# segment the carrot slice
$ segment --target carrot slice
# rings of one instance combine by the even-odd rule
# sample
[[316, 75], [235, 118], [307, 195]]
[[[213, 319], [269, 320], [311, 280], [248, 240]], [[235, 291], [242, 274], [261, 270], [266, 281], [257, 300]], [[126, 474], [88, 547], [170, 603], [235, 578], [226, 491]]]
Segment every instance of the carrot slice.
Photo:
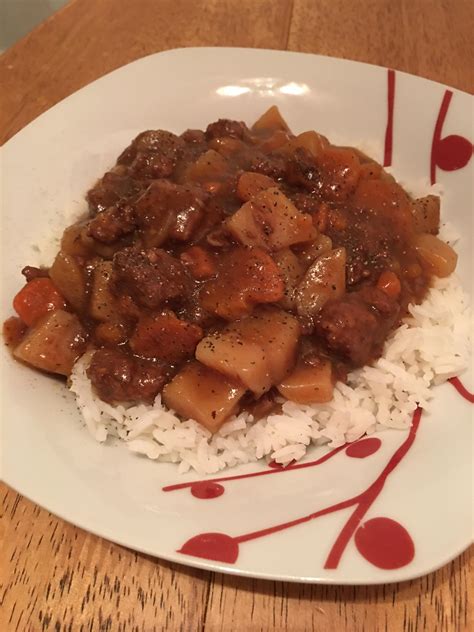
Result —
[[66, 304], [64, 299], [50, 279], [45, 277], [34, 279], [26, 284], [17, 294], [13, 301], [13, 307], [24, 323], [29, 326], [33, 325], [41, 318], [49, 312], [65, 308]]

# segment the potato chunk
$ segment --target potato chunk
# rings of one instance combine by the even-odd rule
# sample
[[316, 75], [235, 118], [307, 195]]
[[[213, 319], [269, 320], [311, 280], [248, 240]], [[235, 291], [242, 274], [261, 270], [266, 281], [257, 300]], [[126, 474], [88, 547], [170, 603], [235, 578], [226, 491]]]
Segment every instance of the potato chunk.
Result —
[[269, 251], [276, 250], [295, 244], [313, 240], [317, 235], [310, 215], [299, 211], [293, 203], [276, 187], [271, 187], [256, 194], [226, 221], [226, 226], [233, 236], [244, 245], [258, 247]]
[[330, 401], [333, 397], [334, 383], [331, 362], [328, 360], [323, 360], [315, 366], [302, 364], [297, 366], [292, 373], [281, 382], [277, 387], [279, 392], [287, 399], [294, 402], [302, 404], [323, 403]]
[[163, 388], [163, 400], [166, 405], [184, 418], [190, 418], [195, 420], [213, 433], [217, 432], [222, 425], [236, 410], [239, 401], [246, 391], [245, 387], [238, 382], [226, 378], [221, 374], [197, 362], [192, 362], [185, 365], [179, 373]]
[[220, 332], [208, 336], [199, 343], [196, 350], [196, 357], [199, 361], [232, 379], [239, 380], [257, 395], [263, 394], [293, 369], [300, 330], [297, 319], [279, 309], [261, 309], [250, 317], [233, 323]]
[[81, 267], [73, 256], [60, 251], [57, 255], [49, 271], [49, 275], [52, 280], [61, 293], [75, 310], [81, 311], [84, 308], [86, 299], [86, 286], [84, 274]]
[[309, 268], [297, 289], [296, 296], [297, 311], [300, 316], [315, 317], [327, 301], [342, 296], [345, 290], [345, 274], [346, 252], [344, 248], [338, 248], [320, 256]]
[[86, 334], [76, 315], [62, 310], [56, 310], [45, 317], [29, 331], [23, 340], [14, 350], [14, 357], [42, 370], [67, 376], [69, 375], [76, 360], [85, 350]]

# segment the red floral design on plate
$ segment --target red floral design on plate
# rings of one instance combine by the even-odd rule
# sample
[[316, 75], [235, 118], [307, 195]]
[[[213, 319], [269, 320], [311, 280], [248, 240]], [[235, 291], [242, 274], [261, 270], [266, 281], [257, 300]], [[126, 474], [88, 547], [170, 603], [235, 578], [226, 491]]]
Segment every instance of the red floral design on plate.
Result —
[[442, 137], [443, 128], [453, 94], [452, 90], [446, 90], [441, 104], [433, 135], [431, 153], [431, 161], [430, 170], [431, 184], [436, 183], [436, 171], [437, 167], [445, 171], [452, 171], [460, 169], [466, 166], [469, 162], [473, 153], [473, 145], [469, 140], [462, 136], [454, 134]]

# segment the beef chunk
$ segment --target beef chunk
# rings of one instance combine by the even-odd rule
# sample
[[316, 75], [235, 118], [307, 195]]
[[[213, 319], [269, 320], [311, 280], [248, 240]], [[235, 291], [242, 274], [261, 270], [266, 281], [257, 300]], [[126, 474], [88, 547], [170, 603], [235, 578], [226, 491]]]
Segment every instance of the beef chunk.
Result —
[[269, 155], [257, 152], [248, 166], [248, 171], [256, 172], [272, 178], [275, 180], [280, 180], [285, 175], [286, 167], [285, 157], [274, 154]]
[[185, 145], [184, 141], [173, 133], [161, 130], [150, 130], [142, 133], [137, 136], [132, 143], [121, 155], [118, 160], [119, 164], [129, 165], [132, 173], [137, 177], [149, 179], [168, 177], [172, 172], [182, 152]]
[[113, 259], [113, 271], [111, 281], [112, 292], [117, 295], [128, 294], [141, 306], [153, 309], [170, 300], [179, 298], [185, 301], [192, 288], [192, 281], [182, 263], [163, 250], [156, 248], [141, 251], [130, 247], [117, 252]]
[[367, 364], [372, 358], [381, 356], [383, 342], [386, 329], [375, 310], [354, 293], [337, 300], [328, 302], [323, 308], [315, 328], [316, 334], [320, 336], [329, 350], [338, 355], [355, 367]]
[[136, 227], [136, 218], [134, 208], [130, 205], [124, 202], [118, 202], [118, 203], [99, 213], [96, 216], [89, 225], [88, 230], [89, 235], [98, 241], [105, 243], [112, 243], [121, 237], [133, 232]]
[[153, 182], [136, 203], [135, 209], [139, 224], [142, 228], [145, 244], [150, 247], [159, 246], [169, 238], [181, 241], [188, 241], [201, 220], [203, 213], [205, 194], [195, 187], [178, 185], [165, 180], [158, 180]]
[[27, 282], [29, 282], [37, 278], [49, 277], [49, 272], [48, 268], [40, 268], [32, 266], [25, 266], [21, 271], [21, 273], [25, 278]]
[[301, 186], [307, 190], [312, 191], [317, 191], [320, 187], [320, 173], [313, 156], [304, 148], [298, 147], [294, 153], [288, 161], [286, 165], [286, 175], [287, 181], [291, 184]]
[[139, 401], [151, 403], [169, 378], [169, 374], [164, 366], [158, 363], [135, 357], [119, 349], [106, 349], [102, 348], [94, 353], [87, 374], [99, 396], [102, 400], [112, 403], [131, 401], [135, 402]]
[[205, 135], [207, 140], [211, 140], [215, 138], [230, 137], [240, 139], [244, 138], [248, 134], [248, 129], [245, 123], [226, 119], [219, 119], [218, 121], [208, 125]]
[[128, 168], [120, 166], [115, 168], [111, 171], [106, 173], [87, 194], [87, 199], [90, 211], [92, 215], [105, 210], [107, 208], [112, 206], [122, 199], [129, 199], [136, 195], [142, 185], [132, 178]]

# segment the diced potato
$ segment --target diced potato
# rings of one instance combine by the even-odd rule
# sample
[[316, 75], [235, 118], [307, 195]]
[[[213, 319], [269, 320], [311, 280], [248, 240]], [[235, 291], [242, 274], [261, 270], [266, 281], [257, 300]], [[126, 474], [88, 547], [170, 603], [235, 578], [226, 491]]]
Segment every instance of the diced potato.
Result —
[[277, 106], [273, 105], [256, 121], [252, 127], [252, 131], [269, 130], [277, 130], [290, 131], [288, 126], [286, 122], [283, 118]]
[[331, 238], [323, 234], [319, 234], [312, 242], [306, 243], [297, 248], [298, 259], [303, 262], [308, 266], [316, 260], [320, 256], [332, 250], [332, 242]]
[[199, 343], [196, 349], [196, 359], [205, 365], [232, 379], [238, 380], [255, 393], [260, 394], [270, 389], [272, 385], [268, 361], [267, 357], [261, 345], [247, 339], [236, 331], [227, 330], [207, 336]]
[[345, 290], [345, 275], [346, 253], [345, 248], [338, 248], [327, 253], [319, 257], [310, 267], [298, 287], [296, 294], [296, 299], [297, 311], [300, 316], [315, 317], [328, 300], [337, 298], [343, 295]]
[[208, 336], [201, 341], [196, 350], [196, 358], [201, 362], [233, 379], [238, 379], [257, 395], [264, 393], [291, 371], [294, 365], [300, 330], [298, 320], [280, 309], [262, 309], [246, 319], [234, 322], [222, 331]]
[[74, 309], [80, 311], [84, 309], [86, 298], [86, 286], [83, 269], [81, 267], [73, 256], [60, 251], [56, 257], [49, 271], [49, 275], [52, 280], [61, 293]]
[[[85, 243], [82, 237], [85, 223], [81, 221], [66, 228], [61, 239], [61, 249], [65, 254], [73, 256], [82, 256], [86, 257], [91, 255], [91, 249], [88, 243]], [[93, 242], [92, 241], [89, 237], [89, 242]]]
[[202, 182], [213, 181], [221, 179], [227, 174], [229, 170], [227, 160], [219, 153], [212, 149], [210, 149], [199, 157], [194, 164], [190, 166], [187, 173], [188, 179], [197, 182]]
[[303, 148], [309, 152], [312, 156], [317, 157], [321, 155], [330, 145], [329, 141], [323, 136], [314, 131], [306, 131], [291, 139], [287, 145], [283, 149], [283, 153], [292, 153], [298, 148]]
[[15, 348], [14, 353], [16, 358], [42, 370], [67, 376], [69, 375], [76, 360], [85, 350], [86, 334], [77, 316], [63, 310], [56, 310], [43, 318], [37, 325], [30, 329], [20, 344]]
[[198, 362], [192, 362], [185, 365], [177, 375], [164, 387], [162, 395], [165, 404], [186, 419], [190, 418], [195, 420], [213, 433], [217, 432], [226, 420], [236, 411], [239, 401], [246, 392], [245, 387], [241, 384], [224, 377], [221, 373], [216, 372]]
[[414, 222], [414, 228], [416, 232], [423, 233], [429, 233], [435, 235], [439, 233], [440, 215], [440, 197], [433, 195], [428, 195], [428, 196], [421, 198], [415, 200], [412, 205], [412, 211]]
[[423, 268], [430, 273], [440, 277], [445, 277], [450, 275], [455, 270], [457, 263], [457, 253], [447, 244], [434, 235], [424, 233], [417, 236], [414, 244], [418, 257]]
[[305, 269], [300, 260], [289, 248], [285, 248], [273, 254], [273, 258], [278, 267], [285, 286], [284, 295], [279, 304], [285, 309], [293, 309], [295, 305], [295, 294], [297, 286], [305, 272]]
[[292, 138], [291, 133], [279, 129], [274, 131], [272, 135], [264, 140], [259, 144], [259, 148], [262, 152], [267, 153], [283, 150], [284, 154], [284, 148], [289, 145]]
[[317, 232], [313, 225], [312, 219], [309, 214], [301, 213], [291, 201], [276, 186], [260, 192], [247, 202], [227, 220], [226, 225], [231, 234], [245, 246], [256, 246], [271, 251], [280, 249], [295, 244], [312, 240], [316, 237]]
[[277, 186], [277, 183], [271, 178], [263, 174], [252, 172], [244, 172], [240, 177], [237, 184], [237, 194], [240, 199], [246, 202], [262, 191], [269, 188]]
[[225, 137], [218, 137], [213, 139], [209, 142], [209, 146], [214, 150], [226, 157], [229, 157], [245, 148], [245, 145], [242, 140], [236, 138], [224, 136]]
[[202, 308], [227, 320], [234, 320], [249, 314], [256, 304], [277, 302], [284, 297], [284, 285], [277, 266], [271, 257], [265, 252], [256, 248], [249, 250], [242, 248], [235, 248], [222, 254], [218, 262], [218, 271], [216, 277], [204, 282], [201, 288], [199, 296]]
[[267, 358], [272, 383], [276, 384], [287, 374], [291, 371], [294, 365], [300, 332], [300, 326], [298, 320], [290, 314], [277, 308], [270, 307], [259, 309], [251, 316], [243, 320], [231, 324], [230, 329], [239, 332], [245, 339], [253, 341], [261, 346]]
[[95, 266], [92, 277], [92, 286], [90, 299], [89, 312], [92, 317], [100, 321], [107, 321], [112, 320], [116, 317], [117, 309], [116, 299], [112, 294], [109, 288], [109, 283], [112, 273], [112, 261], [101, 261]]
[[294, 402], [302, 404], [324, 403], [329, 401], [333, 398], [334, 382], [331, 363], [329, 360], [321, 360], [321, 363], [315, 366], [302, 364], [297, 366], [291, 374], [277, 386], [279, 392], [287, 399]]

